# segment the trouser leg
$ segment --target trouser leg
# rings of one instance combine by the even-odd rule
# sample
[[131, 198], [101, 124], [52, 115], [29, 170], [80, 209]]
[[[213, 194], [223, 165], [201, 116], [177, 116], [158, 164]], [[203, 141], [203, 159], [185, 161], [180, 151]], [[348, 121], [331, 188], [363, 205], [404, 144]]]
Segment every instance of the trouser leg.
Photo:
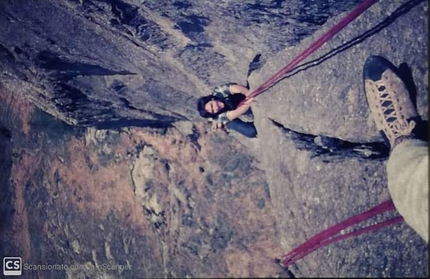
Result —
[[404, 218], [407, 224], [411, 226], [427, 243], [429, 236], [428, 193], [429, 189], [428, 178], [428, 148], [427, 143], [416, 139], [412, 139], [402, 142], [394, 148], [391, 154], [387, 165], [388, 183], [389, 190], [394, 203], [398, 211]]
[[227, 123], [226, 127], [231, 130], [234, 130], [248, 137], [253, 138], [257, 136], [257, 131], [253, 123], [251, 123], [243, 122], [243, 121], [239, 119], [234, 119], [236, 120], [231, 121], [228, 123]]

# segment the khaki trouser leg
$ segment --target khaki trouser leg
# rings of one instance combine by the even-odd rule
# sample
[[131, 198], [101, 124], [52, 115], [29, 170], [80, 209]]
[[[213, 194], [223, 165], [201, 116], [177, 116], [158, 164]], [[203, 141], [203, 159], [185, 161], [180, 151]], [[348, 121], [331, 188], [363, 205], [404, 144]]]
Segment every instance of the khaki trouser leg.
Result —
[[413, 139], [402, 142], [394, 148], [391, 154], [387, 165], [388, 181], [389, 190], [393, 201], [398, 211], [402, 215], [406, 222], [410, 226], [428, 243], [429, 237], [429, 226], [428, 201], [429, 197], [428, 166], [428, 148], [427, 143], [416, 139]]

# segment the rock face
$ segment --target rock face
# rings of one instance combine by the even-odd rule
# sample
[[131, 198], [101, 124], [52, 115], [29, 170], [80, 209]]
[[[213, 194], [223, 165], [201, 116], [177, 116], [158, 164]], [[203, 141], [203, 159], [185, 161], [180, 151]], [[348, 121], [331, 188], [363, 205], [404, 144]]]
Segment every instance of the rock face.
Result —
[[233, 80], [245, 83], [250, 62], [259, 54], [261, 62], [287, 46], [297, 43], [303, 37], [315, 30], [333, 14], [352, 8], [359, 1], [352, 1], [340, 5], [334, 2], [308, 5], [304, 0], [287, 4], [279, 1], [256, 4], [251, 1], [228, 2], [219, 4], [208, 1], [147, 1], [142, 4], [138, 1], [123, 2], [119, 0], [85, 1], [2, 1], [2, 8], [0, 37], [2, 58], [3, 83], [8, 84], [10, 88], [21, 91], [31, 98], [40, 108], [71, 124], [106, 127], [115, 126], [140, 126], [168, 125], [177, 120], [198, 120], [194, 107], [196, 97], [210, 93], [211, 88], [222, 82]]
[[[362, 68], [368, 55], [381, 55], [398, 64], [406, 77], [413, 75], [412, 90], [419, 114], [426, 121], [428, 110], [427, 94], [428, 76], [426, 43], [427, 29], [427, 4], [420, 1], [410, 1], [402, 4], [380, 1], [310, 57], [306, 65], [300, 67], [289, 77], [279, 82], [260, 97], [254, 109], [257, 126], [260, 136], [257, 151], [265, 168], [273, 203], [277, 213], [277, 225], [280, 232], [281, 242], [285, 250], [290, 250], [301, 242], [327, 227], [374, 206], [389, 198], [385, 168], [388, 151], [379, 145], [381, 140], [367, 106], [362, 79]], [[414, 265], [421, 261], [425, 252], [419, 246], [405, 246], [405, 237], [417, 243], [422, 241], [405, 235], [412, 233], [407, 227], [385, 229], [373, 234], [355, 238], [319, 251], [305, 258], [293, 273], [308, 276], [349, 276], [353, 274], [367, 274], [371, 276], [393, 276], [415, 269]], [[262, 83], [274, 72], [285, 65], [284, 61], [290, 61], [346, 15], [342, 14], [331, 19], [311, 37], [306, 38], [300, 46], [288, 48], [269, 59], [264, 67], [251, 75], [250, 83], [253, 88]], [[413, 260], [409, 264], [402, 260], [405, 256]], [[320, 264], [321, 258], [325, 259], [325, 265]], [[402, 261], [403, 265], [396, 265], [396, 261]], [[387, 237], [377, 241], [383, 234]]]
[[27, 264], [81, 264], [79, 269], [44, 271], [23, 271], [27, 277], [60, 278], [229, 277], [428, 276], [428, 257], [426, 243], [405, 224], [389, 227], [319, 249], [285, 271], [275, 260], [320, 231], [389, 199], [385, 167], [388, 155], [367, 108], [362, 83], [362, 65], [369, 54], [383, 55], [400, 67], [409, 84], [420, 115], [426, 121], [428, 112], [427, 1], [379, 1], [310, 57], [287, 78], [282, 80], [258, 98], [253, 110], [259, 138], [250, 140], [236, 134], [210, 133], [195, 111], [195, 101], [221, 82], [234, 81], [256, 88], [352, 10], [360, 1], [140, 1], [100, 0], [26, 1], [0, 2], [0, 115], [1, 255], [21, 256]]
[[[70, 126], [18, 99], [8, 100], [10, 92], [2, 91], [2, 115], [8, 115], [8, 130], [2, 128], [2, 158], [7, 158], [2, 164], [2, 194], [2, 255], [20, 255], [27, 264], [80, 265], [79, 269], [49, 271], [24, 271], [28, 277], [36, 276], [43, 278], [120, 278], [201, 277], [251, 276], [256, 277], [281, 275], [286, 273], [272, 260], [283, 252], [278, 246], [278, 239], [269, 190], [262, 171], [254, 166], [254, 160], [238, 142], [229, 142], [203, 133], [196, 142], [176, 129], [152, 129], [129, 128], [118, 131], [89, 129]], [[235, 155], [230, 157], [219, 152], [220, 148]], [[28, 131], [19, 128], [30, 126]]]

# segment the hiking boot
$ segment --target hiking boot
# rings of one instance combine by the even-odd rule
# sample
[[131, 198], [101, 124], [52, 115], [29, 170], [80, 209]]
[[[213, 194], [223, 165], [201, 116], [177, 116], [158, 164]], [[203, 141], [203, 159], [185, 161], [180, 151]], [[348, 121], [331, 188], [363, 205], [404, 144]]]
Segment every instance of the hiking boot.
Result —
[[417, 123], [411, 118], [417, 118], [418, 114], [410, 98], [409, 93], [404, 82], [399, 77], [397, 68], [385, 58], [378, 56], [369, 56], [366, 61], [363, 70], [364, 85], [368, 104], [377, 127], [383, 137], [386, 144], [392, 149], [399, 143], [405, 139], [410, 138], [414, 138], [412, 131]]

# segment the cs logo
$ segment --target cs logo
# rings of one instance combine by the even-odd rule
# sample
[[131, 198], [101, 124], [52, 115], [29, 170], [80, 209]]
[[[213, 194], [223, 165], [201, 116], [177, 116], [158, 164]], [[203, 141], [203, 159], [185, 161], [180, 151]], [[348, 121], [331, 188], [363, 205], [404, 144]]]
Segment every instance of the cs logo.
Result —
[[3, 274], [6, 276], [17, 276], [22, 275], [22, 259], [19, 257], [4, 257], [3, 260]]

